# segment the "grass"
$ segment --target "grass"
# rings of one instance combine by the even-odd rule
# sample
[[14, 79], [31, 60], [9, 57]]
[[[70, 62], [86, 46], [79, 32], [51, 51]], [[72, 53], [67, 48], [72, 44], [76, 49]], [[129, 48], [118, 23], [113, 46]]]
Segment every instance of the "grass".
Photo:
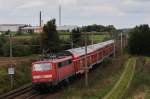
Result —
[[[105, 40], [105, 39], [109, 39], [111, 37], [108, 35], [94, 35], [93, 38], [95, 42], [101, 42]], [[92, 35], [91, 38], [92, 40]]]
[[150, 76], [149, 78], [150, 72], [150, 58], [142, 56], [139, 56], [137, 59], [137, 64], [135, 69], [135, 73], [131, 83], [130, 88], [129, 88], [124, 96], [125, 97], [129, 98], [129, 99], [133, 98], [142, 99], [150, 99]]
[[[106, 34], [108, 35], [93, 35], [93, 38], [94, 42], [101, 42], [105, 40], [110, 39], [110, 35]], [[14, 39], [18, 41], [23, 40], [28, 40], [29, 41], [35, 37], [37, 37], [37, 35], [22, 35], [18, 36], [15, 36]], [[59, 35], [60, 39], [67, 41], [70, 39], [70, 35], [68, 34], [61, 34]], [[92, 36], [89, 36], [89, 40], [92, 40]]]
[[136, 59], [132, 58], [133, 59], [129, 59], [126, 64], [125, 67], [124, 71], [121, 76], [119, 80], [114, 87], [110, 92], [111, 93], [107, 93], [109, 94], [103, 99], [120, 99], [122, 97], [126, 90], [129, 85], [129, 84], [132, 79], [134, 71], [135, 63], [136, 63]]
[[25, 40], [23, 39], [27, 40], [30, 40], [34, 37], [38, 37], [35, 35], [22, 35], [20, 36], [15, 36], [14, 39], [17, 40]]
[[60, 39], [65, 40], [66, 41], [70, 39], [70, 35], [60, 35]]
[[[17, 88], [23, 85], [31, 82], [31, 64], [32, 62], [30, 61], [28, 62], [23, 62], [17, 63], [17, 65], [15, 67], [14, 83], [14, 87], [13, 89]], [[11, 90], [10, 82], [10, 78], [8, 74], [8, 70], [7, 66], [1, 66], [0, 69], [0, 94], [2, 94]]]
[[[93, 38], [94, 42], [101, 42], [110, 38], [110, 35], [93, 35]], [[65, 40], [66, 41], [70, 39], [70, 35], [60, 35], [60, 39]], [[89, 39], [92, 40], [92, 36], [90, 34]]]
[[[103, 63], [100, 67], [98, 67], [89, 74], [89, 87], [87, 88], [85, 88], [84, 81], [84, 77], [80, 78], [77, 82], [74, 82], [76, 83], [70, 86], [66, 89], [63, 92], [61, 97], [63, 97], [63, 99], [102, 99], [111, 89], [120, 77], [121, 74], [123, 69], [122, 64], [123, 66], [125, 60], [126, 60], [125, 56], [124, 58], [118, 57], [119, 58], [115, 59], [110, 63], [108, 63], [108, 61]], [[96, 66], [98, 66], [97, 64]]]

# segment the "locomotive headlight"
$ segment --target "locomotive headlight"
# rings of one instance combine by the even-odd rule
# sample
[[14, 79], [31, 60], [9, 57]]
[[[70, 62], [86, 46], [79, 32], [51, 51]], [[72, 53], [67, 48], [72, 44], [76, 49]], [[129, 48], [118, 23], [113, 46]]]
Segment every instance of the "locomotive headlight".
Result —
[[52, 75], [44, 75], [43, 78], [52, 78]]
[[40, 79], [42, 77], [40, 76], [33, 76], [34, 79]]
[[52, 75], [39, 75], [37, 76], [33, 76], [33, 79], [37, 79], [44, 78], [52, 78]]

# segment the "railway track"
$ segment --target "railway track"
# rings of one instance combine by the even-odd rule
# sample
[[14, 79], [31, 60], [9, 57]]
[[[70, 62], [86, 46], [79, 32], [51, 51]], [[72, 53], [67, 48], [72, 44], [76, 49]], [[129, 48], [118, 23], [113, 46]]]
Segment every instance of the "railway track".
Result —
[[29, 84], [25, 85], [17, 89], [11, 91], [5, 94], [1, 95], [0, 94], [0, 99], [12, 99], [17, 97], [18, 96], [26, 93], [32, 91], [32, 84]]

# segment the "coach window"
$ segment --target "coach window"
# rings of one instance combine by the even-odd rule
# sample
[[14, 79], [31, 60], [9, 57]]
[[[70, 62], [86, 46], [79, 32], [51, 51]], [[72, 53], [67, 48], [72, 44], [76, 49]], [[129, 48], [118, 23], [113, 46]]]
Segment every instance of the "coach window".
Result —
[[70, 64], [72, 64], [72, 60], [70, 58], [69, 63]]
[[59, 64], [58, 62], [58, 67], [62, 67], [62, 62], [60, 62]]
[[72, 60], [69, 60], [65, 61], [58, 63], [58, 67], [66, 66], [67, 65], [72, 64]]

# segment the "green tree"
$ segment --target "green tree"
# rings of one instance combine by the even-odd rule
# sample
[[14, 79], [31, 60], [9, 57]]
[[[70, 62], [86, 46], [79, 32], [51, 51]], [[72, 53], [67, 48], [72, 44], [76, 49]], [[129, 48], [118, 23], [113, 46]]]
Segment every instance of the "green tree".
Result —
[[[3, 56], [4, 54], [4, 50], [3, 50], [5, 45], [8, 40], [8, 38], [7, 40], [5, 36], [0, 36], [0, 56]], [[5, 48], [5, 50], [6, 50], [6, 49]]]
[[74, 46], [78, 45], [78, 44], [81, 40], [81, 33], [80, 28], [76, 28], [72, 30], [72, 41], [74, 45]]
[[40, 42], [41, 40], [41, 45], [42, 49], [46, 50], [44, 51], [49, 51], [54, 52], [59, 50], [59, 36], [56, 29], [56, 23], [55, 19], [53, 19], [49, 21], [48, 20], [47, 24], [44, 25], [43, 29], [43, 33], [41, 33], [41, 38]]
[[99, 32], [111, 32], [116, 30], [116, 28], [112, 25], [105, 26], [101, 25], [93, 24], [94, 25], [83, 26], [82, 29], [86, 32], [90, 32], [94, 31]]
[[150, 29], [148, 25], [139, 25], [141, 26], [137, 26], [128, 34], [130, 34], [129, 39], [129, 50], [131, 54], [146, 55], [150, 55]]
[[8, 29], [5, 33], [5, 35], [9, 35], [11, 31], [9, 30]]

